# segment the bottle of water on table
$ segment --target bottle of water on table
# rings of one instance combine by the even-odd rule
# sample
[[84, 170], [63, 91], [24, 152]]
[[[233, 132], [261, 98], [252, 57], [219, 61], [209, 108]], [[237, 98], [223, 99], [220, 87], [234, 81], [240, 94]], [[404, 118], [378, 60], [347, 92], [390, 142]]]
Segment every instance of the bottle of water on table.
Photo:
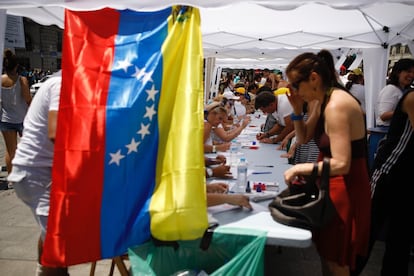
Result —
[[247, 172], [248, 166], [245, 158], [243, 156], [239, 161], [237, 165], [237, 180], [235, 192], [240, 193], [244, 193], [246, 189], [247, 181]]
[[239, 149], [239, 144], [236, 140], [232, 140], [230, 147], [230, 165], [238, 164], [237, 163], [237, 156]]

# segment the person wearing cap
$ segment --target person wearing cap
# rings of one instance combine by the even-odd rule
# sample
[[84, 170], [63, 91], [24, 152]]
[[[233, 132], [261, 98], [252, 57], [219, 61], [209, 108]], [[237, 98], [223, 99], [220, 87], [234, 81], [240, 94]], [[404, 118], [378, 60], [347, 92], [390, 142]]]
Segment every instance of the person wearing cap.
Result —
[[364, 114], [366, 113], [365, 98], [364, 78], [362, 70], [360, 68], [356, 68], [356, 69], [351, 70], [348, 75], [348, 81], [345, 86], [354, 97], [357, 98], [360, 103], [362, 109]]
[[[214, 149], [222, 151], [222, 144], [226, 145], [239, 135], [243, 130], [250, 122], [251, 120], [249, 116], [245, 116], [240, 122], [240, 124], [236, 125], [230, 130], [225, 130], [223, 126], [223, 120], [227, 115], [227, 111], [220, 103], [216, 103], [215, 106], [213, 105], [206, 107], [206, 115], [204, 132], [205, 152], [215, 152]], [[215, 145], [210, 149], [214, 151], [208, 151], [210, 147], [209, 144]], [[227, 145], [224, 151], [228, 149]]]
[[255, 111], [254, 105], [254, 101], [251, 99], [256, 96], [254, 94], [250, 94], [244, 87], [238, 87], [237, 89], [236, 87], [235, 95], [240, 97], [240, 103], [244, 106], [245, 112], [245, 114], [253, 114]]
[[[233, 119], [233, 125], [234, 123], [237, 127], [241, 124], [238, 123], [241, 122], [246, 119], [250, 122], [248, 116], [246, 116], [246, 108], [240, 100], [242, 96], [236, 96], [234, 93], [230, 92], [223, 92], [223, 97], [227, 99], [230, 103], [231, 107], [230, 112], [230, 114]], [[244, 87], [238, 87], [239, 91], [244, 93], [243, 94], [244, 96], [245, 91]]]
[[222, 124], [223, 120], [227, 115], [227, 110], [222, 106], [220, 102], [213, 102], [205, 107], [204, 133], [204, 152], [207, 153], [226, 152], [230, 147], [230, 142], [217, 144], [213, 142], [212, 133], [214, 128], [216, 128]]
[[243, 119], [243, 118], [246, 114], [246, 107], [242, 103], [243, 96], [245, 91], [244, 87], [238, 87], [236, 88], [235, 89], [235, 93], [233, 93], [233, 95], [224, 96], [229, 100], [233, 100], [233, 105], [231, 111], [231, 113], [236, 122], [238, 122]]

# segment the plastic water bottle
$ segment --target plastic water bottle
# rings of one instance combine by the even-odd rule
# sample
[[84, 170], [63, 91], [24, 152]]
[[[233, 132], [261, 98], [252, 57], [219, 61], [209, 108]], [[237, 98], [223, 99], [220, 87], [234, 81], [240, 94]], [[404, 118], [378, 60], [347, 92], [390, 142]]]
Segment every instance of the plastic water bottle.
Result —
[[237, 164], [237, 156], [239, 149], [238, 142], [236, 140], [232, 140], [230, 147], [230, 165]]
[[236, 192], [240, 193], [244, 193], [246, 188], [247, 182], [247, 172], [248, 166], [245, 158], [243, 156], [239, 161], [237, 167], [237, 183]]

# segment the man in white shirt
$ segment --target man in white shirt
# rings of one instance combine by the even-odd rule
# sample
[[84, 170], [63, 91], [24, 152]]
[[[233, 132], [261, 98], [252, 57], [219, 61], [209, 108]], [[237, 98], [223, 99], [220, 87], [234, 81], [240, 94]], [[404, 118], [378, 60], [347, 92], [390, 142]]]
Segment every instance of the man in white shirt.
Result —
[[[286, 95], [275, 95], [271, 92], [265, 91], [257, 95], [255, 102], [255, 108], [262, 110], [266, 114], [272, 114], [276, 118], [278, 122], [269, 130], [267, 132], [258, 134], [257, 137], [258, 140], [264, 143], [277, 143], [282, 141], [290, 132], [294, 130], [292, 119], [291, 121], [292, 108], [290, 104]], [[271, 136], [278, 135], [275, 137]]]
[[13, 166], [11, 173], [8, 177], [8, 181], [12, 182], [17, 196], [30, 208], [41, 230], [41, 235], [39, 239], [38, 248], [39, 255], [38, 258], [39, 263], [37, 268], [36, 275], [69, 275], [66, 267], [47, 267], [40, 265], [49, 212], [52, 166], [54, 151], [54, 141], [56, 132], [57, 118], [59, 103], [61, 83], [61, 72], [59, 71], [45, 82], [38, 91], [31, 104], [24, 121], [24, 127], [23, 134], [17, 147], [16, 153], [12, 162]]

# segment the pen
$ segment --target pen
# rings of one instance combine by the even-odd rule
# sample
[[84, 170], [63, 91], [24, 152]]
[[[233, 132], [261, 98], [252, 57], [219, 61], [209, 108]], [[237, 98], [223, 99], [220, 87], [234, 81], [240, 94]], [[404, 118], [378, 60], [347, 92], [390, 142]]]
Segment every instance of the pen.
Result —
[[271, 165], [255, 165], [255, 167], [267, 167], [272, 168], [275, 166]]
[[254, 172], [251, 174], [272, 174], [272, 172]]

